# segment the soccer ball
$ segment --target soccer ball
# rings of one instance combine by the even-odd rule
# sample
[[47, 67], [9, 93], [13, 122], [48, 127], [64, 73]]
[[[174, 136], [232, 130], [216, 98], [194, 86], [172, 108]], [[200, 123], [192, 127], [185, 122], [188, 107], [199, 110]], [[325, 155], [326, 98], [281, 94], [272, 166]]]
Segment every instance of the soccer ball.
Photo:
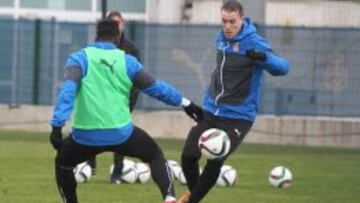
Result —
[[78, 183], [83, 183], [88, 182], [91, 178], [92, 173], [91, 172], [91, 166], [86, 162], [84, 162], [79, 164], [73, 169], [75, 179], [77, 182]]
[[[121, 181], [125, 183], [135, 183], [137, 179], [138, 176], [137, 173], [135, 166], [135, 162], [131, 160], [125, 159], [124, 158], [123, 164], [123, 168], [121, 174]], [[114, 169], [114, 165], [112, 164], [110, 168], [110, 174], [112, 174]]]
[[232, 167], [228, 165], [223, 165], [221, 169], [221, 171], [217, 180], [217, 184], [220, 186], [221, 186], [225, 187], [234, 185], [237, 179], [237, 174], [236, 170]]
[[292, 178], [292, 174], [288, 168], [282, 166], [278, 166], [274, 168], [273, 168], [270, 173], [268, 179], [270, 184], [274, 187], [279, 188], [283, 188], [287, 187], [291, 184]]
[[167, 163], [168, 161], [168, 165], [171, 171], [169, 172], [171, 172], [172, 180], [179, 180], [179, 176], [181, 171], [182, 171], [181, 166], [174, 160], [168, 160]]
[[145, 183], [149, 181], [151, 174], [150, 168], [146, 164], [142, 163], [136, 163], [135, 166], [137, 177], [137, 182], [141, 183]]
[[133, 161], [128, 159], [124, 159], [123, 161], [124, 167], [125, 165], [131, 167], [135, 167], [135, 162]]
[[230, 141], [226, 132], [222, 130], [214, 128], [211, 128], [202, 133], [200, 137], [198, 142], [198, 146], [201, 152], [201, 154], [210, 160], [221, 158], [227, 155], [230, 150], [230, 145], [231, 145]]
[[187, 182], [184, 174], [182, 170], [180, 171], [179, 171], [178, 175], [178, 179], [181, 184], [185, 185]]

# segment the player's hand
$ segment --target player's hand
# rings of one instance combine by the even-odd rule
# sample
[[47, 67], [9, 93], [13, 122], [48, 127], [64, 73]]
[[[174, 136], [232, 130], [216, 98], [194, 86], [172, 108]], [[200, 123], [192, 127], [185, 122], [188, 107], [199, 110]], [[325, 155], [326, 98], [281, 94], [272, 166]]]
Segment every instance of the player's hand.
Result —
[[202, 108], [197, 105], [193, 102], [191, 102], [189, 106], [183, 107], [186, 114], [191, 118], [197, 122], [202, 121], [204, 118], [204, 113]]
[[50, 134], [50, 141], [52, 145], [55, 150], [59, 150], [62, 146], [63, 142], [62, 130], [61, 132], [62, 128], [60, 127], [53, 127], [53, 128]]
[[266, 61], [267, 57], [265, 52], [255, 49], [251, 49], [246, 51], [245, 56], [251, 59], [252, 60], [264, 62]]

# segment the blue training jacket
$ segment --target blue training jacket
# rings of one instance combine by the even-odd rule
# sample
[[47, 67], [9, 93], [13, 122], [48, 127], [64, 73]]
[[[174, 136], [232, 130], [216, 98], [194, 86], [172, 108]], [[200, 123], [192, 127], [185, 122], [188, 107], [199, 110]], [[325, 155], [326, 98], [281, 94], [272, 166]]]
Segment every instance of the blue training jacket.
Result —
[[[242, 119], [251, 121], [255, 120], [259, 105], [261, 81], [263, 76], [264, 69], [272, 75], [287, 75], [289, 68], [288, 61], [278, 56], [273, 53], [270, 46], [264, 38], [258, 35], [255, 27], [248, 18], [245, 18], [241, 32], [231, 39], [226, 39], [222, 31], [218, 33], [216, 38], [217, 60], [217, 65], [212, 74], [210, 83], [205, 92], [203, 100], [203, 108], [207, 111], [216, 116], [234, 119]], [[254, 61], [245, 56], [246, 50], [255, 49], [260, 50], [266, 53], [267, 58], [265, 62]]]
[[[133, 124], [131, 123], [121, 128], [113, 129], [90, 130], [72, 129], [72, 135], [75, 141], [82, 144], [93, 146], [101, 146], [121, 144], [127, 140], [131, 135], [133, 131]], [[79, 82], [71, 79], [67, 79], [62, 83], [54, 109], [54, 113], [50, 123], [52, 127], [63, 127], [68, 119], [69, 119], [73, 110], [75, 98], [79, 84]], [[155, 80], [154, 82], [143, 89], [141, 91], [150, 96], [164, 102], [169, 105], [178, 106], [181, 104], [182, 94], [172, 86], [161, 80]], [[81, 72], [81, 78], [85, 77], [87, 73], [87, 57], [83, 49], [77, 52], [72, 54], [68, 57], [65, 67], [68, 69], [73, 68], [80, 68]], [[130, 79], [134, 82], [136, 76], [143, 68], [136, 58], [126, 53], [125, 58], [127, 73]], [[97, 42], [88, 46], [91, 46], [103, 49], [117, 49], [116, 45], [108, 42]]]

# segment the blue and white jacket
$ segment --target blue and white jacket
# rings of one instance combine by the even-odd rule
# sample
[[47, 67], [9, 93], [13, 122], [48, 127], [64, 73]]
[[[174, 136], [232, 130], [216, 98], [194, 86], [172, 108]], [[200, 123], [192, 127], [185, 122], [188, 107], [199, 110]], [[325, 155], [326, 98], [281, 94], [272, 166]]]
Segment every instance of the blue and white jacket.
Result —
[[[70, 55], [67, 60], [66, 65], [65, 81], [62, 83], [54, 109], [54, 113], [50, 123], [52, 127], [63, 127], [68, 119], [69, 119], [73, 110], [75, 98], [79, 85], [81, 85], [81, 79], [85, 77], [87, 73], [88, 64], [87, 63], [87, 57], [83, 49]], [[180, 106], [182, 99], [182, 94], [177, 89], [163, 81], [157, 80], [146, 73], [141, 65], [136, 58], [126, 53], [125, 59], [127, 74], [132, 81], [134, 86], [146, 94], [163, 102], [169, 105], [176, 106]], [[75, 141], [82, 144], [93, 146], [103, 146], [120, 144], [126, 141], [131, 135], [133, 131], [133, 124], [129, 122], [129, 124], [121, 128], [114, 129], [84, 130], [73, 128], [72, 131], [72, 136]], [[104, 49], [117, 49], [116, 45], [108, 42], [97, 42], [88, 46]]]
[[[215, 69], [212, 73], [210, 84], [206, 90], [203, 102], [203, 108], [207, 111], [216, 116], [234, 119], [242, 119], [251, 121], [255, 120], [258, 109], [260, 96], [260, 88], [264, 70], [275, 76], [280, 75], [286, 75], [289, 70], [289, 66], [288, 61], [278, 56], [273, 53], [270, 46], [265, 39], [258, 34], [255, 27], [248, 18], [245, 18], [241, 32], [231, 39], [226, 39], [222, 31], [218, 33], [216, 38], [217, 58], [217, 65]], [[266, 61], [262, 63], [251, 60], [245, 56], [246, 50], [255, 49], [265, 52], [267, 57]]]

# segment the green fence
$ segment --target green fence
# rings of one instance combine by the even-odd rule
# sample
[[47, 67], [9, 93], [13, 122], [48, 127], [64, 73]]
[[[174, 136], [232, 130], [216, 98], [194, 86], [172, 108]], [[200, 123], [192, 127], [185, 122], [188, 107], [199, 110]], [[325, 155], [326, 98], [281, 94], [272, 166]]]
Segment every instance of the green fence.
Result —
[[[260, 113], [283, 115], [318, 115], [341, 116], [360, 116], [360, 60], [358, 56], [360, 52], [360, 29], [344, 29], [259, 26], [260, 32], [267, 37], [276, 51], [291, 62], [291, 71], [287, 77], [275, 78], [265, 74], [262, 93]], [[68, 55], [84, 46], [94, 39], [94, 24], [64, 23], [49, 21], [21, 20], [17, 21], [2, 19], [0, 23], [0, 40], [3, 47], [0, 51], [0, 102], [12, 105], [29, 104], [53, 104], [63, 76], [65, 59]], [[209, 81], [211, 72], [215, 67], [215, 51], [214, 47], [215, 35], [220, 26], [168, 25], [129, 23], [127, 28], [128, 34], [134, 41], [139, 48], [144, 66], [150, 73], [159, 78], [171, 82], [182, 91], [187, 97], [192, 98], [197, 102], [201, 103], [203, 91]], [[170, 108], [146, 96], [141, 96], [137, 108], [148, 109], [166, 109]]]

